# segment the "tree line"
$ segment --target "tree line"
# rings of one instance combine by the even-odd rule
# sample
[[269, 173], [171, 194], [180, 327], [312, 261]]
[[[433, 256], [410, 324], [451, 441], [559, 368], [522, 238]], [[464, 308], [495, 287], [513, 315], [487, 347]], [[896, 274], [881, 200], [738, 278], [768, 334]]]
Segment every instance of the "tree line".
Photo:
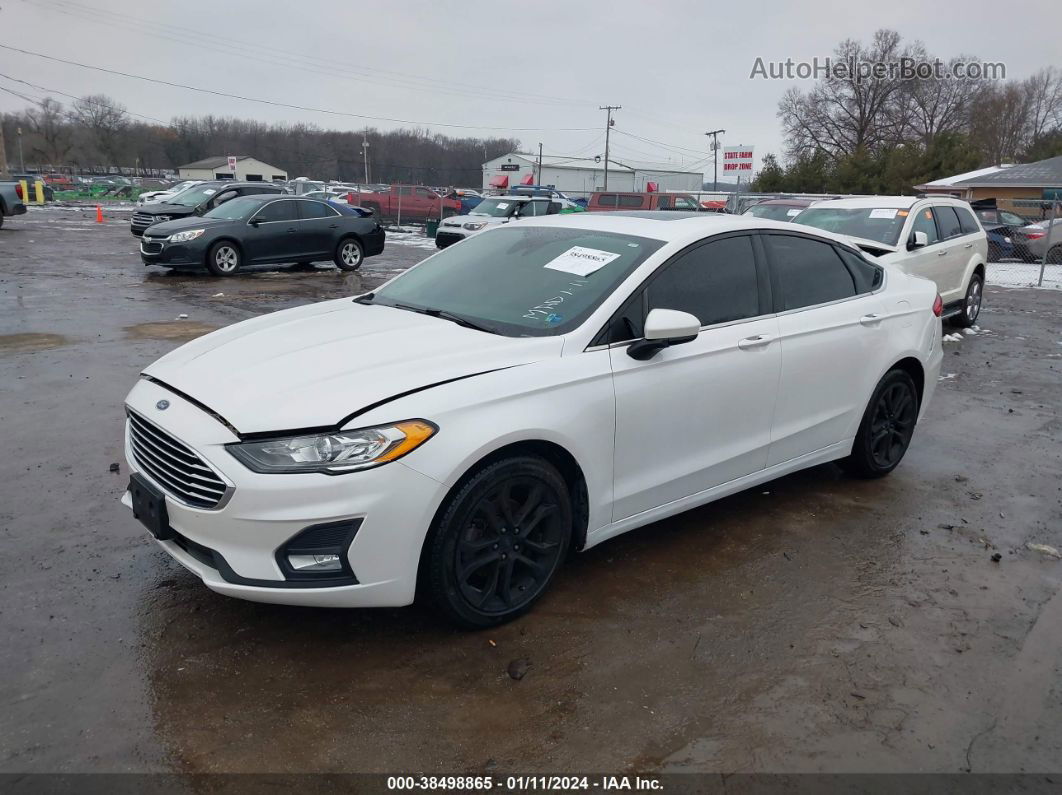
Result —
[[329, 130], [307, 123], [285, 124], [211, 115], [175, 117], [168, 125], [135, 118], [123, 105], [102, 94], [77, 98], [67, 105], [54, 98], [46, 98], [19, 112], [1, 115], [9, 167], [42, 172], [107, 173], [154, 175], [211, 156], [249, 155], [285, 170], [289, 175], [354, 182], [366, 180], [362, 141], [368, 141], [369, 179], [374, 182], [409, 182], [433, 185], [479, 187], [482, 179], [482, 162], [519, 148], [519, 141], [511, 138], [448, 137], [422, 129], [382, 131], [371, 127], [358, 131]]
[[[1005, 79], [979, 80], [950, 78], [943, 74], [907, 80], [897, 72], [880, 77], [828, 74], [805, 91], [794, 86], [783, 95], [777, 110], [785, 141], [783, 156], [766, 155], [752, 188], [764, 192], [796, 192], [885, 194], [910, 193], [913, 185], [987, 166], [1035, 161], [1062, 154], [1062, 71], [1052, 65], [1023, 80]], [[920, 42], [906, 43], [896, 31], [878, 30], [868, 44], [851, 39], [841, 42], [833, 53], [837, 62], [900, 63], [904, 58], [923, 64], [936, 60]], [[949, 68], [979, 60], [962, 54], [946, 62]]]

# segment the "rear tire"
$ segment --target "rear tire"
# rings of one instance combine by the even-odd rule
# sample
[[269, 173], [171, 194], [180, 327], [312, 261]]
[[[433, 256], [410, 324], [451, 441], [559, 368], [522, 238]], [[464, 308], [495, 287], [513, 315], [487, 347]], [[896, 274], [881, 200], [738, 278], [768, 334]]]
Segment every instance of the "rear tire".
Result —
[[355, 271], [360, 267], [364, 259], [364, 250], [360, 242], [354, 238], [350, 237], [341, 240], [337, 246], [334, 256], [334, 262], [339, 269], [345, 271]]
[[432, 607], [452, 622], [469, 629], [481, 629], [509, 622], [529, 610], [545, 591], [567, 553], [572, 535], [573, 515], [571, 499], [566, 482], [553, 465], [535, 456], [513, 456], [485, 465], [466, 479], [461, 487], [447, 498], [425, 543], [421, 567], [421, 593]]
[[1058, 245], [1052, 247], [1047, 254], [1046, 262], [1049, 264], [1062, 264], [1062, 245]]
[[983, 298], [983, 291], [984, 279], [980, 274], [975, 272], [972, 276], [963, 300], [962, 310], [950, 320], [953, 325], [963, 328], [973, 326], [976, 322], [980, 312]]
[[878, 478], [889, 474], [902, 460], [910, 443], [917, 420], [920, 400], [917, 388], [911, 376], [903, 370], [893, 369], [888, 372], [877, 385], [866, 408], [855, 438], [851, 454], [840, 462], [841, 466], [853, 475], [864, 478]]
[[209, 250], [206, 261], [207, 268], [213, 275], [221, 277], [229, 277], [238, 272], [242, 263], [242, 256], [237, 246], [230, 241], [225, 240], [215, 243]]

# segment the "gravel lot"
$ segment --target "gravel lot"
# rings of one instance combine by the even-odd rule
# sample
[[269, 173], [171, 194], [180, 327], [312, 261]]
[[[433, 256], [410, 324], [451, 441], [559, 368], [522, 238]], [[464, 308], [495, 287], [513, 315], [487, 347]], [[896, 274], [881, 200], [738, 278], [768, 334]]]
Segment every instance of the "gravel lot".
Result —
[[[239, 602], [213, 594], [158, 549], [118, 501], [128, 479], [122, 453], [123, 399], [141, 367], [189, 338], [257, 314], [368, 289], [435, 250], [423, 237], [398, 236], [358, 274], [270, 267], [226, 280], [164, 273], [141, 265], [121, 207], [98, 226], [91, 210], [48, 208], [8, 220], [0, 232], [0, 426], [6, 454], [0, 464], [0, 747], [0, 771], [386, 771], [391, 772], [788, 771], [1056, 772], [1062, 753], [1062, 560], [1029, 544], [1062, 548], [1062, 298], [1058, 292], [988, 287], [980, 332], [947, 342], [942, 384], [904, 464], [884, 481], [860, 482], [824, 465], [628, 534], [575, 558], [531, 616], [487, 633], [456, 633], [417, 608], [370, 611], [311, 610]], [[520, 681], [506, 672], [515, 659], [530, 664]]]

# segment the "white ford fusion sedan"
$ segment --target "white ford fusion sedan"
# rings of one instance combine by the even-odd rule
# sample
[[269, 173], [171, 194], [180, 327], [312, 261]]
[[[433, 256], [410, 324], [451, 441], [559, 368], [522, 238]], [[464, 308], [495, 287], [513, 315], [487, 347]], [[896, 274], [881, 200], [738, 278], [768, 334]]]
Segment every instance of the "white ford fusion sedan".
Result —
[[519, 616], [543, 593], [570, 551], [588, 548], [620, 533], [799, 469], [838, 459], [858, 476], [885, 476], [900, 462], [937, 383], [941, 359], [941, 301], [933, 283], [870, 260], [842, 236], [753, 217], [664, 213], [605, 213], [537, 218], [484, 233], [436, 254], [369, 294], [305, 306], [241, 322], [187, 343], [148, 367], [127, 398], [126, 452], [132, 474], [124, 500], [163, 548], [216, 592], [257, 601], [320, 606], [400, 606], [420, 597], [465, 627], [485, 627]]

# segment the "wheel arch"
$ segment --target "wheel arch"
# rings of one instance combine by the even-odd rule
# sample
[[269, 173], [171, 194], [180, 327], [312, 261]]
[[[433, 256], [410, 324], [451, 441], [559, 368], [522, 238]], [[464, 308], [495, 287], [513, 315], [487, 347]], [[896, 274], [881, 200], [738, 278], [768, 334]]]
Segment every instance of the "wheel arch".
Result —
[[206, 248], [204, 255], [204, 264], [207, 262], [214, 247], [220, 243], [227, 242], [233, 244], [239, 253], [241, 258], [245, 257], [245, 252], [244, 248], [239, 240], [229, 235], [221, 235], [210, 243]]
[[570, 451], [557, 442], [537, 438], [512, 441], [482, 455], [467, 467], [449, 489], [437, 507], [424, 543], [426, 549], [428, 536], [433, 532], [452, 495], [460, 491], [468, 480], [479, 470], [497, 460], [518, 455], [528, 455], [542, 458], [557, 468], [567, 485], [571, 494], [574, 523], [571, 549], [578, 551], [585, 547], [589, 521], [589, 496], [587, 482], [582, 467]]
[[925, 370], [921, 361], [915, 357], [911, 356], [907, 356], [895, 362], [886, 370], [886, 374], [891, 371], [898, 369], [907, 373], [915, 383], [918, 392], [920, 408], [924, 401], [925, 389]]

